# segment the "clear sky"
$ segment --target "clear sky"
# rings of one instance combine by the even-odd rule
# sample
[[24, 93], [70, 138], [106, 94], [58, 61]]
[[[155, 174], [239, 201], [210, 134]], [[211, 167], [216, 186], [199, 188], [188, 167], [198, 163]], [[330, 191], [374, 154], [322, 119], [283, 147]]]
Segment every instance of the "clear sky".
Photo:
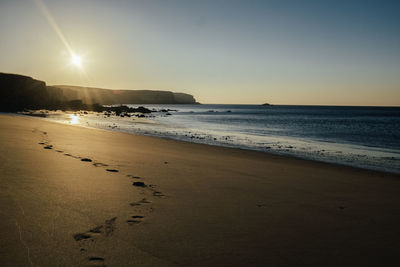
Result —
[[[257, 104], [267, 102], [276, 104], [369, 105], [400, 105], [400, 1], [338, 0], [326, 1], [290, 0], [268, 1], [172, 0], [78, 0], [61, 1], [39, 0], [0, 0], [0, 71], [24, 74], [43, 80], [50, 84], [66, 84], [121, 89], [159, 89], [190, 93], [203, 103], [243, 103]], [[71, 52], [81, 59], [71, 63]]]

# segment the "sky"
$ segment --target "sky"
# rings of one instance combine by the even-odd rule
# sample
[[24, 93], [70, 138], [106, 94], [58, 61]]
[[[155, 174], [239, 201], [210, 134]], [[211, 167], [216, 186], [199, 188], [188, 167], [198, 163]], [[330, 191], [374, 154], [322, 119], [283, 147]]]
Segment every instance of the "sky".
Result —
[[[147, 89], [168, 90], [192, 94], [200, 103], [239, 104], [258, 104], [262, 103], [310, 105], [369, 105], [400, 106], [400, 1], [368, 0], [297, 1], [283, 0], [275, 1], [237, 0], [136, 0], [71, 0], [67, 1], [43, 0], [0, 0], [0, 72], [19, 73], [43, 80], [49, 85], [65, 84], [115, 89]], [[81, 60], [73, 64], [72, 55]]]

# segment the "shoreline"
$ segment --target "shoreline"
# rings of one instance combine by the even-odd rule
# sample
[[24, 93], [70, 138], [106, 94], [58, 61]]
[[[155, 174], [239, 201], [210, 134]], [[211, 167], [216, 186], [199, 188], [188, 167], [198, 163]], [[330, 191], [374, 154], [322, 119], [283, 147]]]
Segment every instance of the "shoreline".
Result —
[[[360, 164], [340, 162], [332, 160], [326, 159], [317, 159], [294, 154], [288, 154], [283, 152], [264, 150], [252, 149], [239, 146], [241, 145], [229, 144], [212, 144], [192, 141], [186, 140], [181, 140], [176, 138], [165, 136], [155, 136], [155, 135], [131, 132], [120, 130], [109, 129], [105, 129], [98, 127], [88, 126], [81, 124], [68, 124], [63, 122], [30, 115], [14, 113], [7, 114], [25, 117], [30, 117], [35, 119], [44, 120], [48, 122], [57, 123], [70, 126], [77, 126], [85, 128], [116, 132], [128, 134], [136, 136], [144, 136], [174, 141], [208, 146], [215, 147], [220, 147], [232, 149], [236, 149], [244, 151], [254, 152], [291, 159], [290, 158], [318, 163], [333, 165], [352, 168], [357, 169], [368, 171], [373, 171], [379, 173], [389, 174], [400, 175], [400, 172], [393, 170], [388, 170], [384, 168], [376, 168], [370, 167]], [[134, 124], [140, 124], [163, 125], [153, 121], [144, 118], [135, 118], [144, 121], [135, 121]]]
[[400, 185], [399, 175], [390, 174], [251, 151], [197, 144], [85, 127], [77, 127], [19, 116], [0, 115], [0, 186], [0, 210], [4, 218], [0, 223], [1, 242], [0, 264], [14, 266], [38, 265], [47, 266], [133, 266], [222, 266], [311, 266], [397, 266], [399, 233]]

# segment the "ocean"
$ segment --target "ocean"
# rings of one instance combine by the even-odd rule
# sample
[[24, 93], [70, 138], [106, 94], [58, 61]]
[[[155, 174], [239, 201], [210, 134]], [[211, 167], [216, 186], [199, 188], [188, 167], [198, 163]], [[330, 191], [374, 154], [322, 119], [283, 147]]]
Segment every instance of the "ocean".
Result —
[[[45, 119], [66, 123], [80, 124], [84, 126], [166, 138], [197, 143], [246, 149], [319, 161], [352, 166], [394, 173], [400, 173], [400, 107], [360, 107], [338, 106], [300, 106], [278, 105], [265, 106], [257, 105], [203, 105], [143, 105], [148, 108], [158, 110], [164, 109], [170, 111], [152, 113], [147, 119], [149, 123], [134, 123], [139, 119], [132, 117], [109, 117], [91, 113], [72, 117], [60, 115], [50, 115]], [[140, 105], [127, 105], [134, 108]]]

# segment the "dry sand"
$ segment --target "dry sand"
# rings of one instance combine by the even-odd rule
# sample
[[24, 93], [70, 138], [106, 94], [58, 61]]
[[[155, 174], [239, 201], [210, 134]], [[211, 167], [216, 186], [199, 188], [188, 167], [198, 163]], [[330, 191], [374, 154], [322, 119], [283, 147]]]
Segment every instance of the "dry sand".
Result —
[[[202, 145], [52, 123], [40, 119], [5, 115], [0, 115], [0, 266], [289, 266], [400, 266], [400, 176], [277, 156], [256, 152]], [[133, 182], [143, 182], [146, 187], [132, 186]]]

